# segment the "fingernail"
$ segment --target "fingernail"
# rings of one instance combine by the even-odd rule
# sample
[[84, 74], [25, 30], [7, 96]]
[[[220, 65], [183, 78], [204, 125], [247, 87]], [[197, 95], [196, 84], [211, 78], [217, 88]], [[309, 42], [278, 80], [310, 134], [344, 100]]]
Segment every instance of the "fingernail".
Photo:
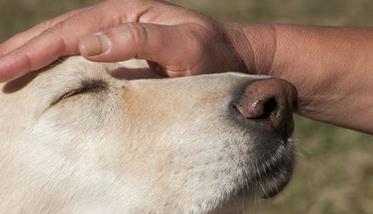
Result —
[[95, 34], [87, 36], [82, 38], [80, 42], [80, 47], [83, 52], [89, 56], [95, 56], [103, 54], [109, 50], [111, 46], [111, 42], [110, 40], [105, 34], [99, 33], [100, 34]]

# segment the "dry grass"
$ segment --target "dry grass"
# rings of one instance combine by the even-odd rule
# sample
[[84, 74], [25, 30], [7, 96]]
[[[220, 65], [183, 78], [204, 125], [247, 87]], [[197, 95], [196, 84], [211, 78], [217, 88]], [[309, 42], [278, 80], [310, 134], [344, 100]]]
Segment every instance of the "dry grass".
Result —
[[[373, 138], [363, 134], [310, 121], [302, 118], [297, 118], [297, 137], [299, 152], [298, 167], [291, 185], [278, 197], [270, 201], [258, 202], [255, 213], [283, 213], [289, 214], [308, 213], [345, 214], [360, 213], [373, 213]], [[327, 0], [285, 0], [281, 1], [269, 0], [173, 0], [183, 5], [217, 17], [252, 23], [289, 23], [335, 25], [373, 25], [373, 3], [369, 0]], [[57, 1], [45, 0], [0, 0], [0, 23], [1, 27], [0, 40], [4, 40], [11, 35], [33, 25], [48, 17], [52, 17], [70, 9], [98, 1], [96, 0], [61, 0]]]

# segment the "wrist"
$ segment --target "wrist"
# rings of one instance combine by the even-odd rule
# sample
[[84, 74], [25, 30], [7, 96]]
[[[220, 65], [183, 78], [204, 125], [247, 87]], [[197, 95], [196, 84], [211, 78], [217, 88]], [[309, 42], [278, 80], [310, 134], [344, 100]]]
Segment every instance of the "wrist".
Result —
[[243, 25], [235, 23], [226, 23], [225, 25], [229, 36], [233, 46], [235, 50], [240, 57], [245, 66], [248, 73], [252, 74], [275, 75], [273, 67], [275, 58], [276, 50], [276, 34], [274, 26], [270, 25]]

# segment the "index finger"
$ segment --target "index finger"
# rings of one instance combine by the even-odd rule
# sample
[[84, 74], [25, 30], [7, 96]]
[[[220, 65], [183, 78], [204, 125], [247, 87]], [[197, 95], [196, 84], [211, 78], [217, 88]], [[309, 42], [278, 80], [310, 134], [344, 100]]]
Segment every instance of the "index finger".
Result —
[[62, 15], [49, 20], [43, 22], [35, 26], [30, 29], [20, 33], [10, 38], [4, 42], [0, 44], [0, 51], [1, 55], [4, 55], [20, 47], [33, 38], [37, 36], [42, 33], [42, 32], [63, 21], [90, 8], [89, 6], [88, 8], [86, 8], [70, 11]]
[[96, 8], [84, 11], [61, 22], [46, 30], [17, 49], [12, 51], [1, 58], [0, 59], [0, 82], [8, 81], [21, 76], [31, 71], [37, 70], [51, 63], [61, 56], [78, 54], [78, 49], [79, 39], [83, 36], [89, 33], [98, 31], [117, 25], [118, 15], [105, 11], [106, 7], [94, 7]]

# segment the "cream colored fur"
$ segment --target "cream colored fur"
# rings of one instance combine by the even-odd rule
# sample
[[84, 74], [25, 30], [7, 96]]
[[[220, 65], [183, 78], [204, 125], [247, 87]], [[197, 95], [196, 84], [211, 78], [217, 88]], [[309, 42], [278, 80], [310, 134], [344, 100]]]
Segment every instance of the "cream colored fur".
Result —
[[[262, 195], [258, 188], [264, 191], [276, 184], [278, 178], [257, 183], [249, 179], [261, 169], [261, 164], [273, 164], [284, 155], [291, 154], [291, 147], [282, 146], [264, 163], [256, 161], [258, 156], [254, 144], [264, 141], [288, 141], [288, 139], [266, 137], [244, 127], [232, 120], [230, 112], [230, 103], [239, 97], [246, 83], [262, 77], [231, 73], [169, 79], [148, 79], [152, 76], [148, 71], [128, 69], [144, 67], [144, 63], [137, 61], [123, 63], [101, 64], [86, 61], [79, 57], [72, 57], [35, 75], [30, 75], [20, 80], [1, 85], [0, 104], [0, 213], [14, 214], [18, 213], [43, 214], [82, 214], [165, 213], [232, 213], [245, 209], [250, 198]], [[82, 87], [82, 83], [97, 80], [106, 84], [104, 89], [64, 98], [55, 103], [62, 95]]]

